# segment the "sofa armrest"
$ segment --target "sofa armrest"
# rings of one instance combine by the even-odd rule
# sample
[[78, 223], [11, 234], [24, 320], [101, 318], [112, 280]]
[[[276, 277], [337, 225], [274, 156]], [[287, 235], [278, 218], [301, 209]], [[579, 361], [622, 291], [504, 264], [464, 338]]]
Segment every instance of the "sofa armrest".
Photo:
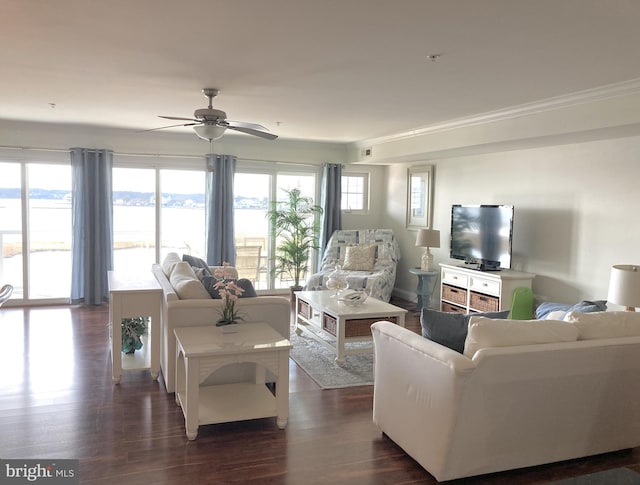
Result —
[[471, 378], [475, 369], [475, 363], [465, 356], [429, 340], [407, 329], [386, 321], [372, 324], [375, 355], [373, 421], [379, 428], [437, 478], [446, 463], [446, 453], [450, 447], [460, 409], [461, 397], [466, 384]]

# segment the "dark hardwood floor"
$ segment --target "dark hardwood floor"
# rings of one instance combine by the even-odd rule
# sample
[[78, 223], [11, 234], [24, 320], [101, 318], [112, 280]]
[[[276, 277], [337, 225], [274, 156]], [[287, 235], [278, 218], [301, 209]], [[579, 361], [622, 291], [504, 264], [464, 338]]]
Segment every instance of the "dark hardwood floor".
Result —
[[[0, 308], [0, 458], [80, 459], [80, 482], [84, 484], [206, 484], [243, 483], [306, 484], [382, 484], [437, 483], [430, 475], [372, 424], [372, 386], [322, 391], [294, 362], [290, 364], [290, 415], [287, 430], [279, 430], [272, 418], [201, 427], [196, 442], [186, 440], [183, 416], [172, 395], [166, 393], [162, 381], [153, 381], [147, 371], [124, 373], [120, 385], [112, 385], [108, 344], [108, 307], [68, 307]], [[640, 472], [640, 452], [640, 448], [590, 458], [461, 480], [457, 484], [539, 484], [592, 472], [625, 466]], [[406, 326], [419, 332], [417, 316], [410, 313]]]

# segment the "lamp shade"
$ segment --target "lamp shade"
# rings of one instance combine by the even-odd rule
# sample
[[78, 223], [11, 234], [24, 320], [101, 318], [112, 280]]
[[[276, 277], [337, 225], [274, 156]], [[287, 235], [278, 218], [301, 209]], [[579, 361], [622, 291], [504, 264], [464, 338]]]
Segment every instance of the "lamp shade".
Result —
[[416, 243], [415, 245], [418, 247], [440, 248], [440, 231], [432, 229], [419, 229], [417, 234]]
[[640, 307], [640, 266], [632, 265], [614, 265], [611, 270], [610, 281], [608, 295], [608, 302], [620, 305], [630, 308]]
[[193, 127], [194, 131], [196, 132], [197, 136], [205, 140], [210, 141], [216, 140], [222, 137], [226, 130], [226, 126], [220, 126], [214, 123], [204, 123], [206, 124], [197, 125]]

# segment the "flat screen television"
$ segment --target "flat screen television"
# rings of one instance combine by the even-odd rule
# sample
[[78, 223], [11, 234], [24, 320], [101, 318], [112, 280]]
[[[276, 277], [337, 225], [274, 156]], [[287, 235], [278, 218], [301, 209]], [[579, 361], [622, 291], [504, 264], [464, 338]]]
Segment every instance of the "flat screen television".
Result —
[[451, 222], [450, 255], [452, 259], [464, 260], [469, 264], [477, 264], [479, 270], [497, 270], [511, 267], [513, 225], [514, 207], [510, 205], [452, 205]]

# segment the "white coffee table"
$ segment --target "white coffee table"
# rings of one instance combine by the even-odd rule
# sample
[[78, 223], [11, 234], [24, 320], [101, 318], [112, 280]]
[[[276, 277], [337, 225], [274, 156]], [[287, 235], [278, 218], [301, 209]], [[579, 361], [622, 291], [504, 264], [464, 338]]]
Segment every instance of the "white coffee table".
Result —
[[[388, 320], [404, 327], [407, 310], [370, 297], [363, 304], [356, 306], [349, 306], [336, 298], [334, 290], [322, 290], [318, 291], [304, 291], [296, 292], [296, 326], [295, 331], [299, 335], [304, 331], [318, 341], [336, 352], [335, 362], [339, 367], [344, 365], [346, 355], [368, 353], [373, 351], [372, 336], [370, 328], [371, 324], [380, 320]], [[345, 345], [351, 342], [371, 342], [371, 345], [360, 346], [351, 348]], [[327, 333], [336, 339], [334, 344], [331, 339], [325, 338]]]
[[[278, 428], [285, 429], [288, 418], [289, 369], [289, 356], [290, 342], [266, 323], [241, 323], [227, 328], [214, 326], [183, 327], [174, 329], [176, 340], [176, 400], [183, 410], [187, 437], [190, 441], [196, 438], [199, 425], [219, 423], [276, 416]], [[221, 385], [201, 386], [208, 376], [226, 364], [249, 362], [257, 364], [255, 382], [243, 382]], [[265, 372], [266, 368], [276, 376], [275, 397], [265, 384]], [[224, 333], [229, 329], [234, 333]]]

